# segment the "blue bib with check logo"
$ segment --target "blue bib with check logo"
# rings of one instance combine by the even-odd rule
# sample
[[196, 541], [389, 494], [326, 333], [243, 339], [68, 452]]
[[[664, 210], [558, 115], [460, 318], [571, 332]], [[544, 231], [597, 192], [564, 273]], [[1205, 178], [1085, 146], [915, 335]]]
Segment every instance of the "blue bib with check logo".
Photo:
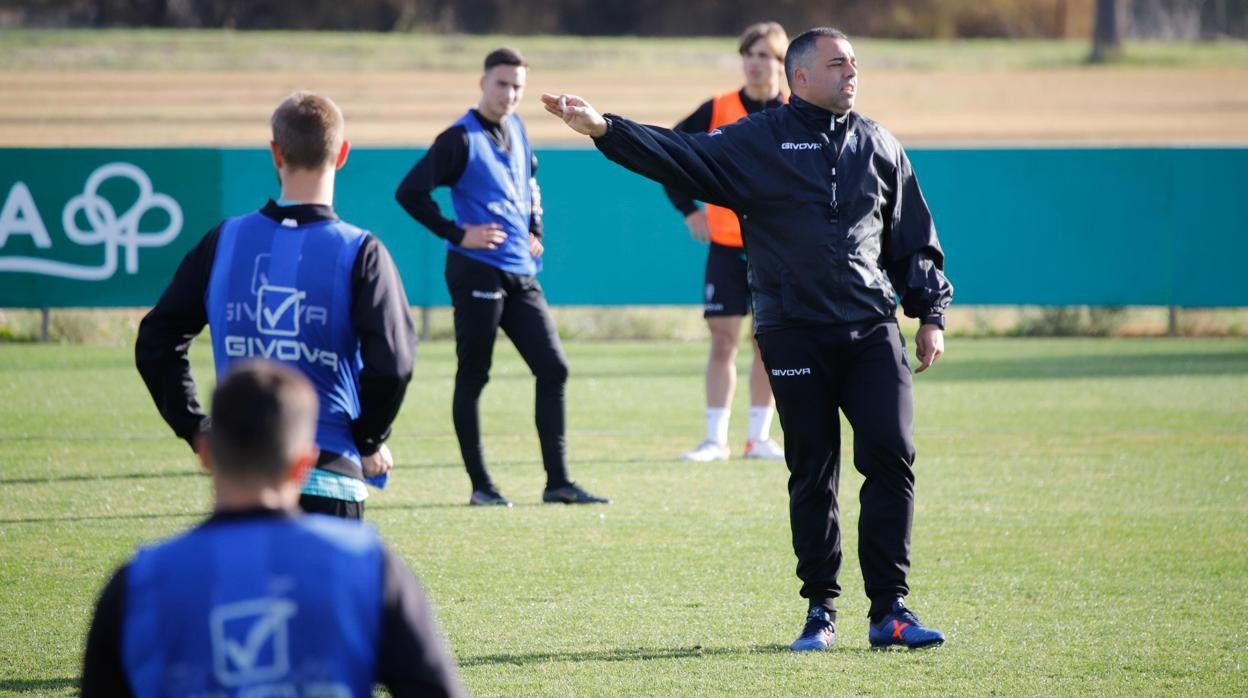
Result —
[[127, 571], [121, 655], [127, 678], [136, 696], [253, 695], [372, 695], [382, 613], [382, 546], [370, 525], [310, 514], [299, 519], [265, 518], [211, 521], [165, 543], [139, 551]]
[[454, 124], [465, 127], [469, 153], [464, 172], [450, 190], [458, 224], [462, 226], [498, 223], [507, 237], [497, 249], [491, 250], [463, 248], [447, 243], [448, 249], [511, 273], [534, 276], [541, 268], [541, 260], [532, 257], [529, 247], [529, 228], [533, 206], [532, 177], [532, 154], [522, 122], [513, 114], [505, 117], [501, 126], [508, 133], [509, 149], [505, 150], [494, 141], [470, 110]]
[[274, 359], [298, 367], [313, 384], [321, 401], [316, 441], [321, 450], [340, 454], [359, 466], [360, 458], [350, 426], [360, 413], [359, 372], [362, 365], [358, 339], [351, 321], [351, 279], [356, 257], [368, 233], [340, 220], [322, 220], [298, 226], [292, 218], [278, 222], [258, 212], [222, 223], [207, 294], [206, 306], [218, 378], [236, 361], [252, 358]]

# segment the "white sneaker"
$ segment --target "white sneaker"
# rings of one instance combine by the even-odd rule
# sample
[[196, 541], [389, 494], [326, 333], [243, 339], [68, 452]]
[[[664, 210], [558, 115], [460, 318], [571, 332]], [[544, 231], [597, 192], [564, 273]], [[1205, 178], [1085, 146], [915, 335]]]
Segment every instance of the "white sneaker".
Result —
[[748, 440], [745, 448], [744, 457], [748, 459], [783, 460], [785, 457], [783, 447], [773, 439], [768, 439], [764, 440]]
[[730, 453], [729, 448], [725, 445], [719, 444], [710, 440], [706, 440], [701, 443], [691, 451], [686, 453], [682, 456], [682, 460], [697, 462], [706, 462], [728, 460]]

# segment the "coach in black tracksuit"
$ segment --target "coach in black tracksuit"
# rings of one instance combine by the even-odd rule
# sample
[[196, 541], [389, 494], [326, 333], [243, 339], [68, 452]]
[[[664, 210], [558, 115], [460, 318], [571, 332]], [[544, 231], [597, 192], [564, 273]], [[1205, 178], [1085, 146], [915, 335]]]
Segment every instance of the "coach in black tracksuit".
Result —
[[[863, 474], [859, 553], [873, 625], [895, 617], [906, 593], [914, 490], [913, 403], [910, 372], [895, 316], [897, 295], [907, 316], [923, 318], [916, 340], [921, 372], [943, 353], [943, 314], [952, 296], [933, 222], [908, 160], [896, 138], [877, 123], [851, 111], [857, 86], [856, 59], [843, 33], [822, 28], [799, 36], [790, 46], [785, 67], [793, 94], [789, 104], [759, 113], [708, 134], [688, 134], [599, 114], [580, 97], [543, 95], [546, 109], [589, 136], [607, 157], [644, 176], [739, 213], [747, 251], [758, 339], [786, 437], [792, 534], [803, 595], [827, 627], [823, 645], [793, 649], [824, 649], [831, 644], [842, 547], [836, 499], [840, 445], [838, 408], [854, 428], [855, 465]], [[895, 644], [936, 644], [943, 636], [913, 642], [898, 629]]]

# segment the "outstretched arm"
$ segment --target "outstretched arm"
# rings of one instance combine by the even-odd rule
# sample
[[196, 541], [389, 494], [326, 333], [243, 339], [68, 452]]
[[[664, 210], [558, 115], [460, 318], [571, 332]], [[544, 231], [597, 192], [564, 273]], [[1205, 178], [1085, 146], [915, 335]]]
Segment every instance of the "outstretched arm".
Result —
[[748, 209], [751, 199], [751, 158], [745, 150], [748, 138], [740, 122], [710, 134], [690, 134], [659, 127], [639, 124], [615, 115], [604, 116], [582, 98], [572, 95], [542, 94], [545, 110], [563, 120], [574, 131], [594, 138], [595, 146], [610, 159], [639, 174], [666, 186], [676, 188], [695, 198], [737, 210]]
[[[671, 187], [665, 187], [665, 193], [674, 206], [683, 216], [691, 237], [697, 242], [706, 243], [709, 239], [709, 225], [707, 212], [692, 198], [683, 192]], [[711, 129], [713, 106], [713, 100], [708, 100], [703, 103], [690, 115], [674, 126], [674, 130], [685, 133], [708, 133]]]
[[[674, 130], [685, 133], [708, 133], [711, 129], [711, 123], [713, 108], [713, 100], [706, 100], [696, 110], [681, 121], [673, 126]], [[688, 221], [689, 217], [702, 212], [701, 218], [705, 224], [705, 216], [696, 201], [683, 192], [669, 187], [665, 187], [665, 193], [674, 206]]]

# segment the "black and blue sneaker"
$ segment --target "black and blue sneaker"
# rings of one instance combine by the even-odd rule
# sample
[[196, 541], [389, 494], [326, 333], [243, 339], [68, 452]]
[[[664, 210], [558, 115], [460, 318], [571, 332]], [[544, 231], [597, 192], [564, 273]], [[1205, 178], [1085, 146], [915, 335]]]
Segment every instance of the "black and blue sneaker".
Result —
[[871, 623], [869, 629], [869, 641], [872, 648], [881, 649], [895, 645], [899, 645], [912, 649], [917, 649], [938, 646], [946, 639], [941, 631], [925, 627], [919, 621], [916, 615], [906, 607], [902, 599], [897, 598], [888, 612], [878, 623]]
[[830, 613], [823, 606], [812, 606], [809, 610], [804, 628], [799, 636], [790, 646], [792, 651], [820, 651], [829, 649], [834, 644], [836, 635], [834, 623]]

